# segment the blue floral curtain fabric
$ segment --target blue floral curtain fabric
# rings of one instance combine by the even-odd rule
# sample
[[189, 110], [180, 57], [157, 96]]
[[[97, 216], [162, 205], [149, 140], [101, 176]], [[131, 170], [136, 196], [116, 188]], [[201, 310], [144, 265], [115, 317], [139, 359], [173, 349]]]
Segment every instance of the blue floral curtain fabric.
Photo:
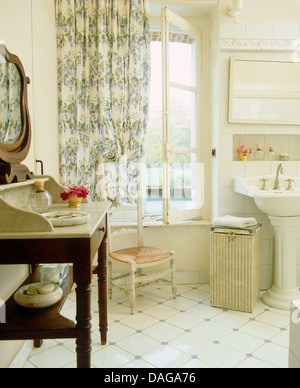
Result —
[[22, 124], [20, 104], [20, 99], [21, 85], [19, 73], [15, 64], [8, 63], [4, 57], [0, 54], [0, 143], [9, 144], [15, 143], [18, 139], [22, 130]]
[[57, 22], [58, 72], [59, 104], [59, 145], [61, 182], [66, 186], [77, 184], [88, 186], [92, 200], [104, 200], [108, 199], [118, 202], [123, 201], [131, 203], [135, 201], [137, 178], [137, 170], [136, 165], [144, 155], [148, 114], [150, 79], [150, 29], [148, 0], [56, 0]]

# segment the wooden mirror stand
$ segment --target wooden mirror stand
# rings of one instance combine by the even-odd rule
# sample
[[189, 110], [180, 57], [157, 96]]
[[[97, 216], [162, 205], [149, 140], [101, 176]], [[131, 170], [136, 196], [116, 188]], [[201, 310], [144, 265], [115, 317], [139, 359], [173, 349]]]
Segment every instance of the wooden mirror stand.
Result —
[[19, 58], [8, 51], [5, 45], [0, 42], [0, 56], [2, 60], [15, 65], [18, 71], [20, 78], [20, 96], [19, 100], [20, 104], [21, 130], [18, 139], [12, 144], [8, 144], [0, 143], [0, 184], [4, 184], [18, 182], [22, 182], [33, 178], [33, 175], [27, 167], [21, 163], [27, 156], [30, 148], [31, 136], [31, 126], [28, 105], [27, 86], [30, 82], [29, 78], [26, 75], [22, 63]]

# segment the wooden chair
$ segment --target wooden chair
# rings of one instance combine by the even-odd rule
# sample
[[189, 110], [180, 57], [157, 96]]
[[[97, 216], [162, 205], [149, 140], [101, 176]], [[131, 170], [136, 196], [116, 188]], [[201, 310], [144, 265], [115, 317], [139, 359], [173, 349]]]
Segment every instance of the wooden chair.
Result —
[[[108, 222], [108, 295], [111, 300], [112, 296], [112, 286], [114, 281], [114, 285], [128, 292], [130, 296], [130, 304], [131, 314], [135, 314], [136, 310], [135, 307], [136, 291], [137, 287], [155, 282], [171, 273], [171, 280], [173, 296], [175, 300], [177, 291], [175, 273], [175, 252], [152, 247], [143, 247], [143, 220], [142, 199], [138, 195], [137, 208], [137, 230], [122, 229], [121, 231], [114, 234], [111, 233], [111, 221]], [[112, 251], [112, 240], [115, 236], [133, 232], [137, 232], [137, 245], [134, 247], [123, 249], [116, 251]], [[112, 271], [112, 263], [122, 263], [126, 269], [126, 273], [113, 278]], [[129, 280], [129, 284], [122, 286], [115, 284], [122, 278]], [[151, 274], [144, 274], [142, 270], [152, 268]], [[111, 211], [117, 210], [112, 207]], [[156, 268], [156, 271], [152, 271]]]

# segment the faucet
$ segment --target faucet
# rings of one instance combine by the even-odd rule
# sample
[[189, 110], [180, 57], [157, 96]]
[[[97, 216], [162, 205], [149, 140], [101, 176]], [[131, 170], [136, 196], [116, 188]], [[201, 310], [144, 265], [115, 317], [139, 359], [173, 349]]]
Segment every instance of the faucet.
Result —
[[275, 181], [273, 190], [280, 190], [279, 179], [279, 175], [280, 173], [283, 174], [283, 165], [281, 164], [279, 164], [278, 168], [277, 168]]

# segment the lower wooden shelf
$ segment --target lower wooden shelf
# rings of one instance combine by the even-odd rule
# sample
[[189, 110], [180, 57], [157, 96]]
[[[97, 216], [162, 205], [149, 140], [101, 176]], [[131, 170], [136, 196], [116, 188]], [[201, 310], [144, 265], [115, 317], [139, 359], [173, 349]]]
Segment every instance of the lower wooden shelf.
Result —
[[[6, 323], [0, 324], [0, 340], [15, 340], [38, 339], [69, 338], [76, 338], [76, 323], [62, 316], [60, 312], [71, 290], [73, 283], [73, 276], [72, 267], [70, 267], [70, 272], [68, 277], [61, 287], [63, 290], [63, 296], [61, 300], [51, 307], [35, 310], [31, 309], [27, 309], [17, 305], [14, 299], [14, 294], [5, 302], [6, 313]], [[38, 282], [40, 281], [40, 268], [38, 267], [26, 280], [22, 285]]]

